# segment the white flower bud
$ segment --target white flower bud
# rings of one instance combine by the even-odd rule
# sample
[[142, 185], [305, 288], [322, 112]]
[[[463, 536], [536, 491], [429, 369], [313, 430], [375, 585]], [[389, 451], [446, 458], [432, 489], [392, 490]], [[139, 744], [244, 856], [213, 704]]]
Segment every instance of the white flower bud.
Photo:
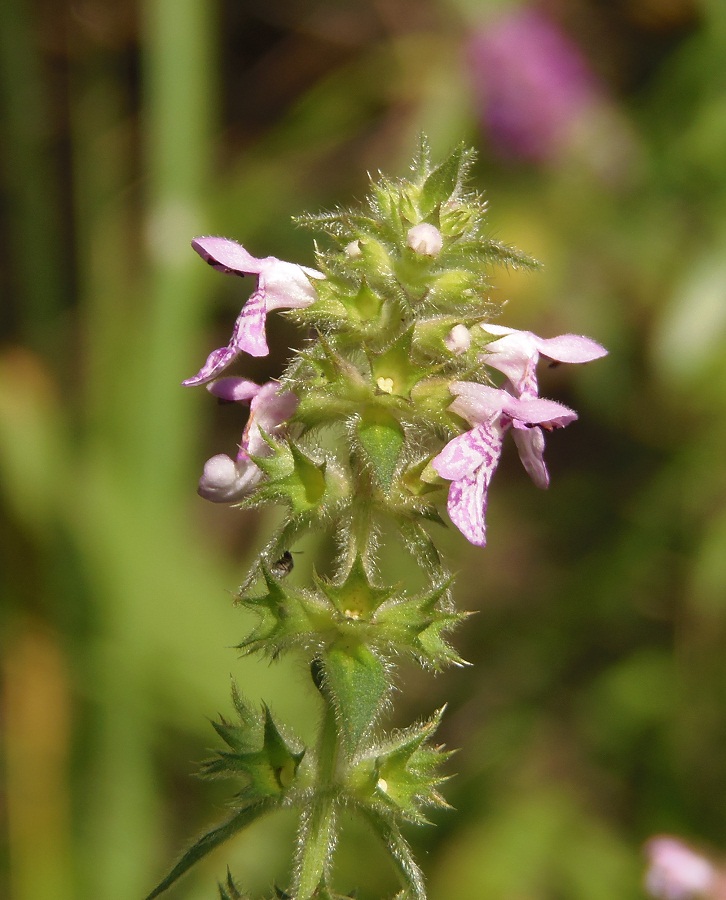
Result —
[[213, 502], [227, 503], [242, 499], [258, 484], [262, 477], [261, 471], [251, 460], [243, 458], [236, 462], [224, 454], [219, 454], [206, 461], [198, 487], [198, 494], [204, 498]]
[[440, 231], [433, 225], [426, 223], [421, 223], [410, 228], [407, 234], [407, 246], [419, 255], [435, 257], [440, 253], [443, 246], [443, 238]]
[[469, 348], [471, 344], [471, 336], [469, 331], [462, 323], [455, 326], [444, 340], [445, 345], [449, 351], [456, 355], [460, 355], [466, 352]]
[[359, 258], [362, 254], [359, 240], [354, 240], [347, 245], [344, 249], [345, 254], [350, 258]]

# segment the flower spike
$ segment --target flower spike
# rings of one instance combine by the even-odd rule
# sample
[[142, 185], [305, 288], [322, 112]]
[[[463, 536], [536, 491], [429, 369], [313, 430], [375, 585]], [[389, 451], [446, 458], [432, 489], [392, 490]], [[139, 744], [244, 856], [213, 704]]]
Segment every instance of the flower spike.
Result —
[[235, 323], [231, 339], [227, 346], [212, 351], [204, 365], [196, 375], [182, 382], [184, 386], [195, 386], [207, 383], [225, 371], [242, 352], [257, 357], [269, 355], [265, 332], [266, 316], [273, 309], [299, 309], [311, 305], [318, 297], [310, 279], [323, 279], [323, 274], [314, 269], [283, 261], [274, 257], [256, 258], [237, 242], [221, 237], [200, 237], [192, 240], [192, 248], [217, 271], [241, 276], [258, 275], [257, 287], [244, 306]]

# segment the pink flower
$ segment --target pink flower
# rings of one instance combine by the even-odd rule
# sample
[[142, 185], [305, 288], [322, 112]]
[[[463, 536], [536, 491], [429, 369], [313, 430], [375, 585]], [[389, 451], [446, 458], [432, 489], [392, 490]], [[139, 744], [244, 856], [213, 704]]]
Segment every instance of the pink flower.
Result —
[[451, 481], [447, 507], [452, 522], [472, 544], [483, 547], [486, 543], [485, 519], [490, 482], [501, 456], [504, 435], [512, 428], [522, 464], [537, 486], [547, 487], [549, 478], [543, 459], [544, 439], [541, 429], [531, 427], [539, 424], [548, 429], [565, 426], [577, 418], [576, 413], [557, 402], [537, 398], [523, 399], [512, 396], [508, 391], [470, 382], [455, 382], [449, 387], [456, 399], [449, 408], [469, 422], [473, 428], [449, 442], [432, 461], [433, 468], [441, 477]]
[[583, 336], [567, 334], [548, 339], [541, 338], [533, 333], [487, 323], [479, 326], [488, 333], [499, 337], [486, 345], [481, 361], [503, 373], [507, 378], [509, 387], [517, 396], [538, 397], [538, 385], [536, 368], [540, 355], [559, 363], [585, 363], [607, 355], [607, 350], [595, 341]]
[[538, 162], [557, 160], [572, 145], [588, 116], [603, 103], [602, 90], [577, 46], [556, 24], [540, 11], [525, 7], [507, 11], [481, 27], [469, 41], [468, 60], [474, 94], [482, 118], [495, 149], [504, 157], [513, 156]]
[[291, 391], [281, 392], [278, 382], [269, 382], [261, 386], [253, 382], [240, 378], [227, 377], [219, 380], [208, 386], [209, 392], [222, 399], [234, 402], [250, 402], [250, 414], [235, 461], [225, 454], [216, 455], [207, 461], [198, 487], [198, 493], [209, 501], [230, 503], [240, 500], [251, 493], [260, 481], [263, 473], [251, 458], [269, 456], [273, 450], [263, 436], [274, 437], [284, 430], [283, 425], [294, 413], [298, 405], [298, 398]]
[[688, 900], [709, 895], [716, 881], [716, 869], [705, 857], [698, 854], [678, 839], [667, 836], [660, 836], [650, 839], [645, 847], [649, 862], [645, 885], [647, 890], [652, 896], [661, 900]]
[[222, 272], [238, 275], [254, 274], [258, 276], [257, 286], [237, 318], [229, 345], [212, 351], [200, 372], [182, 383], [187, 386], [205, 384], [220, 374], [243, 352], [256, 356], [266, 356], [269, 351], [265, 334], [266, 315], [273, 310], [303, 308], [313, 303], [317, 296], [310, 279], [320, 279], [324, 277], [319, 271], [282, 261], [274, 257], [255, 258], [240, 244], [222, 237], [199, 237], [192, 241], [192, 248], [214, 268]]
[[486, 542], [485, 516], [491, 479], [500, 459], [504, 434], [511, 429], [524, 468], [538, 488], [548, 488], [549, 476], [544, 460], [544, 429], [549, 430], [566, 426], [578, 417], [575, 412], [556, 402], [539, 398], [536, 365], [541, 355], [559, 362], [582, 363], [604, 356], [607, 352], [602, 346], [588, 338], [575, 335], [563, 335], [550, 339], [540, 338], [532, 333], [490, 324], [481, 324], [484, 330], [499, 337], [487, 345], [479, 360], [507, 376], [502, 390], [471, 382], [454, 382], [449, 389], [456, 398], [449, 409], [469, 422], [474, 427], [447, 444], [432, 461], [433, 467], [441, 477], [451, 481], [447, 506], [451, 520], [472, 544], [483, 547]]

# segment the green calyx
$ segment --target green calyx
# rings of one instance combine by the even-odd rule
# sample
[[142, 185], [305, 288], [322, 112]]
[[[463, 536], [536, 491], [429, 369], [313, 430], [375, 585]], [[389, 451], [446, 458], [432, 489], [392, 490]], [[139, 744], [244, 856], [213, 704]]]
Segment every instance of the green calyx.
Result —
[[246, 802], [253, 802], [269, 798], [283, 799], [293, 786], [305, 749], [297, 750], [286, 741], [279, 730], [268, 707], [264, 705], [261, 713], [254, 710], [244, 701], [235, 686], [233, 690], [233, 699], [238, 718], [238, 723], [231, 723], [223, 718], [211, 724], [230, 749], [217, 752], [216, 757], [203, 763], [200, 774], [206, 778], [230, 777], [242, 779], [244, 785], [236, 797]]
[[426, 822], [425, 809], [433, 807], [444, 807], [448, 805], [438, 791], [438, 786], [447, 779], [439, 770], [451, 754], [441, 747], [431, 746], [429, 742], [441, 721], [442, 709], [428, 721], [411, 727], [368, 749], [357, 759], [349, 774], [347, 788], [354, 802], [395, 820], [422, 823]]

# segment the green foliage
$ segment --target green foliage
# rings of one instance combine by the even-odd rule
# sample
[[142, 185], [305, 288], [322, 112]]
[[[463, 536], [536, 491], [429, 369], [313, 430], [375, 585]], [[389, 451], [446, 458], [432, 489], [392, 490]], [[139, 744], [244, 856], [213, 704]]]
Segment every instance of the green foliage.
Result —
[[390, 688], [384, 663], [362, 643], [351, 640], [335, 642], [326, 652], [323, 659], [325, 689], [329, 694], [339, 719], [342, 744], [347, 756], [352, 757], [362, 739], [374, 724]]
[[192, 867], [198, 861], [239, 832], [276, 807], [277, 802], [271, 798], [253, 801], [239, 809], [224, 823], [198, 839], [153, 891], [147, 896], [146, 900], [153, 900], [164, 892]]
[[373, 474], [382, 489], [386, 492], [390, 491], [405, 441], [403, 429], [397, 419], [382, 409], [373, 407], [363, 412], [356, 424], [357, 435]]

